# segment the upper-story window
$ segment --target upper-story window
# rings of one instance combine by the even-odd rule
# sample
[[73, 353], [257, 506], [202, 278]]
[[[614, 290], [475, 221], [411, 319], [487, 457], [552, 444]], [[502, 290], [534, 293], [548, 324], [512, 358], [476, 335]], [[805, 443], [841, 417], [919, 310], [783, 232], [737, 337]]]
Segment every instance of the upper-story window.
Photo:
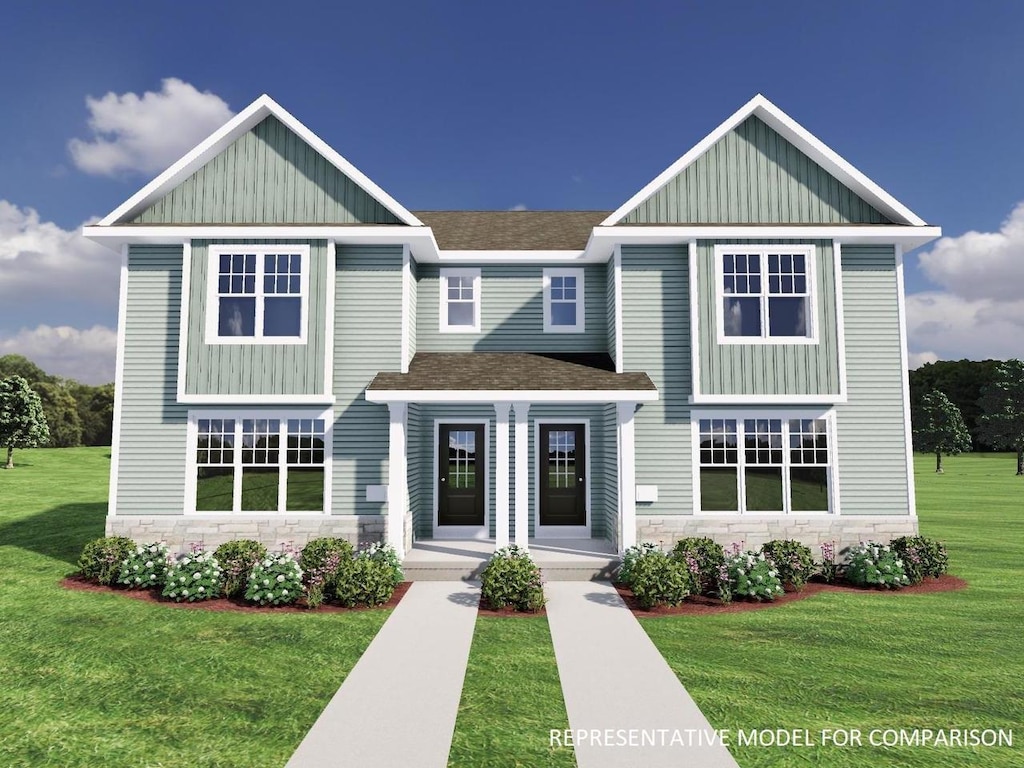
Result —
[[571, 269], [544, 269], [543, 274], [544, 314], [544, 332], [579, 333], [585, 331], [584, 284], [584, 270], [576, 267]]
[[718, 309], [718, 343], [817, 343], [817, 332], [815, 318], [815, 246], [755, 246], [717, 245], [715, 249], [716, 283], [716, 302]]
[[442, 269], [440, 275], [440, 319], [439, 326], [441, 332], [466, 332], [475, 333], [480, 331], [481, 303], [480, 289], [481, 279], [480, 269]]
[[286, 344], [305, 343], [309, 295], [309, 247], [304, 245], [246, 246], [227, 245], [210, 247], [206, 340], [210, 344], [239, 343]]

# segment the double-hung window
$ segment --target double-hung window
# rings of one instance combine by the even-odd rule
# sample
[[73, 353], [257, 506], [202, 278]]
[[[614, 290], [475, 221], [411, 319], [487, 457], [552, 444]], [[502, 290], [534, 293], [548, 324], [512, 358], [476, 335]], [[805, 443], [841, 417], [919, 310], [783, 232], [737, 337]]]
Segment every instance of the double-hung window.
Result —
[[305, 343], [309, 296], [309, 247], [305, 245], [271, 246], [250, 246], [224, 245], [210, 247], [206, 342], [216, 344], [237, 343], [291, 344]]
[[544, 331], [560, 333], [582, 333], [585, 329], [584, 281], [584, 270], [579, 268], [571, 268], [555, 269], [543, 269]]
[[813, 343], [817, 341], [815, 317], [815, 246], [758, 246], [716, 245], [715, 250], [718, 339], [720, 343]]
[[737, 414], [719, 418], [698, 418], [697, 423], [699, 478], [699, 512], [761, 513], [774, 514], [830, 512], [831, 462], [829, 420], [823, 417], [791, 418], [778, 415]]
[[480, 293], [481, 273], [480, 269], [442, 269], [440, 275], [440, 308], [439, 327], [441, 332], [456, 333], [460, 332], [477, 333], [481, 328], [481, 298]]

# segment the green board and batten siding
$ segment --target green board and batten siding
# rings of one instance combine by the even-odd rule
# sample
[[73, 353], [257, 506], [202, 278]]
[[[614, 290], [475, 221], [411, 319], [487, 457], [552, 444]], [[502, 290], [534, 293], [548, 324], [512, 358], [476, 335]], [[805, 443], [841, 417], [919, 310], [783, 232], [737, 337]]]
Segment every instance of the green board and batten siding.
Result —
[[844, 245], [842, 255], [848, 403], [837, 406], [837, 437], [841, 506], [842, 515], [908, 514], [908, 495], [904, 412], [903, 407], [898, 291], [894, 250], [892, 246], [864, 246]]
[[605, 281], [605, 311], [606, 319], [607, 351], [614, 361], [617, 355], [616, 344], [616, 304], [614, 259], [607, 262]]
[[139, 224], [401, 224], [397, 217], [329, 162], [275, 117], [269, 116], [157, 201], [127, 221]]
[[189, 300], [189, 325], [185, 390], [186, 394], [248, 395], [323, 395], [325, 384], [324, 368], [327, 356], [325, 331], [327, 294], [326, 283], [331, 274], [327, 242], [322, 240], [304, 241], [278, 241], [256, 240], [237, 241], [241, 253], [245, 245], [306, 244], [310, 246], [310, 269], [306, 344], [205, 344], [209, 267], [209, 247], [214, 241], [194, 240], [193, 244]]
[[481, 267], [481, 333], [441, 333], [439, 329], [440, 311], [440, 266], [433, 264], [419, 264], [417, 270], [417, 349], [426, 352], [448, 351], [453, 352], [472, 351], [603, 352], [608, 350], [607, 314], [605, 281], [607, 269], [604, 264], [588, 265], [584, 268], [585, 294], [585, 333], [545, 333], [543, 321], [543, 270], [542, 266], [490, 265]]
[[623, 224], [675, 223], [772, 224], [890, 224], [884, 216], [757, 117], [751, 116], [711, 147], [695, 161], [621, 219]]
[[643, 404], [635, 414], [636, 484], [658, 485], [658, 502], [637, 504], [637, 514], [689, 514], [692, 508], [690, 420], [691, 370], [688, 256], [686, 246], [622, 246], [622, 320], [624, 371], [646, 371], [659, 391], [659, 400]]
[[365, 401], [364, 390], [379, 371], [397, 371], [400, 367], [402, 300], [402, 246], [339, 246], [336, 255], [334, 385], [335, 409], [333, 491], [333, 512], [337, 514], [381, 514], [387, 511], [384, 503], [365, 501], [366, 485], [386, 485], [388, 481], [389, 414], [387, 406]]
[[[817, 292], [814, 299], [819, 337], [818, 344], [718, 344], [716, 321], [721, 308], [715, 284], [714, 248], [717, 243], [742, 243], [742, 241], [700, 241], [698, 245], [698, 263], [700, 392], [709, 395], [800, 395], [837, 394], [839, 390], [839, 363], [833, 246], [830, 240], [804, 241], [816, 247]], [[768, 240], [757, 243], [768, 245], [794, 241]]]
[[184, 503], [187, 426], [187, 409], [176, 402], [182, 273], [182, 246], [132, 245], [129, 250], [126, 315], [119, 319], [125, 329], [117, 494], [118, 514], [181, 515]]

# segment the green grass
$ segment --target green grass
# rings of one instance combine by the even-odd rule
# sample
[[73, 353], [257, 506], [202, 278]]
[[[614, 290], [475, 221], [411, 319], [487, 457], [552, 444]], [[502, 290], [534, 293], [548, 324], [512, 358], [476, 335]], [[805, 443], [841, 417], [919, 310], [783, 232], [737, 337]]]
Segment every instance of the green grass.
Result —
[[572, 747], [549, 747], [549, 730], [569, 728], [547, 621], [545, 617], [523, 617], [509, 618], [480, 616], [477, 620], [449, 761], [453, 768], [469, 766], [492, 766], [532, 768], [542, 766], [555, 768], [576, 765]]
[[214, 766], [218, 768], [283, 765], [388, 616], [386, 610], [324, 615], [309, 614], [253, 615], [186, 610], [109, 595], [66, 591], [57, 584], [72, 569], [84, 542], [103, 534], [109, 464], [109, 448], [16, 451], [17, 469], [0, 472], [0, 694], [0, 765], [6, 766]]
[[1014, 748], [779, 748], [736, 748], [733, 752], [743, 767], [820, 765], [835, 766], [1018, 766], [1024, 764], [1024, 700], [1020, 689], [1024, 666], [1024, 601], [1021, 597], [1024, 572], [1024, 478], [1015, 478], [1015, 460], [1009, 455], [978, 455], [945, 459], [945, 475], [935, 475], [931, 456], [917, 457], [918, 507], [922, 534], [945, 541], [950, 553], [950, 571], [970, 581], [967, 591], [931, 594], [823, 594], [779, 609], [715, 616], [644, 619], [641, 623], [714, 727], [736, 730], [758, 728], [809, 728], [814, 736], [824, 728], [878, 728], [929, 728], [982, 727], [1016, 729]]

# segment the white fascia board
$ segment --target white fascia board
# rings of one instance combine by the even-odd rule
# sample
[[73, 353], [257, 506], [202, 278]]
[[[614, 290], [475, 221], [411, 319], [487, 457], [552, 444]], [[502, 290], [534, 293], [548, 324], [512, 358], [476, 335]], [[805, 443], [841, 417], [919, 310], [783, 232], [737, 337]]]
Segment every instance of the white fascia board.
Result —
[[761, 406], [812, 405], [829, 405], [847, 403], [847, 396], [838, 394], [812, 395], [722, 395], [702, 394], [689, 397], [688, 402], [693, 405], [744, 405], [757, 407]]
[[623, 401], [638, 402], [647, 402], [659, 400], [659, 392], [652, 390], [635, 391], [625, 390], [535, 390], [531, 391], [519, 390], [369, 390], [365, 392], [366, 401], [377, 403], [403, 402], [424, 403], [447, 403], [451, 404], [513, 402], [578, 404], [619, 402]]
[[440, 250], [435, 259], [417, 259], [421, 262], [433, 260], [446, 264], [558, 264], [603, 263], [608, 260], [596, 257], [584, 250]]
[[264, 94], [209, 136], [128, 200], [99, 222], [99, 226], [111, 226], [124, 217], [144, 209], [175, 187], [195, 171], [268, 116], [273, 115], [339, 170], [408, 226], [422, 226], [422, 222], [270, 97]]
[[329, 406], [334, 404], [336, 399], [332, 396], [316, 395], [231, 395], [227, 394], [213, 395], [192, 394], [178, 398], [178, 403], [186, 405], [216, 405], [244, 407], [249, 406], [276, 405], [318, 405]]
[[616, 225], [631, 211], [664, 186], [668, 181], [687, 168], [727, 134], [750, 116], [757, 116], [866, 201], [897, 222], [914, 226], [924, 226], [925, 222], [845, 160], [762, 95], [757, 94], [675, 162], [667, 168], [602, 222], [601, 226]]

